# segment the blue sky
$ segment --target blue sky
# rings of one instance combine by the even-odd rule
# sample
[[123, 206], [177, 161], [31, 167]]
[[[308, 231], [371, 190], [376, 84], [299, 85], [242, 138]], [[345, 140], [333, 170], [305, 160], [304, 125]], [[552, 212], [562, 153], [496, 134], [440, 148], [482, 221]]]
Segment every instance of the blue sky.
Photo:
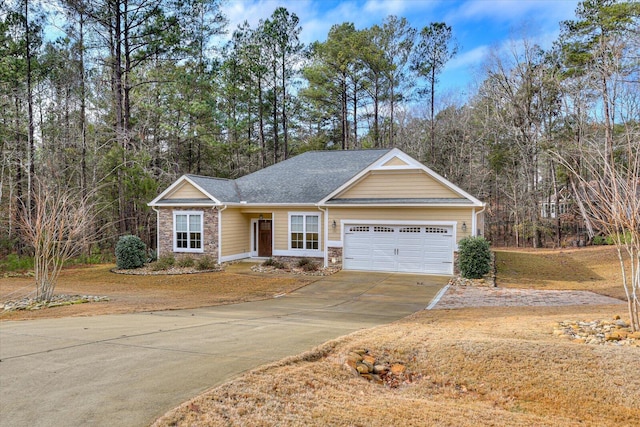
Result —
[[407, 18], [411, 25], [419, 30], [433, 22], [444, 22], [451, 26], [459, 46], [458, 55], [450, 62], [440, 78], [439, 91], [465, 96], [468, 86], [476, 81], [485, 58], [491, 49], [508, 46], [510, 40], [518, 40], [526, 37], [547, 49], [558, 36], [560, 20], [573, 19], [578, 0], [469, 0], [465, 1], [443, 0], [240, 0], [227, 0], [222, 9], [229, 20], [229, 33], [246, 19], [254, 29], [259, 20], [268, 18], [277, 7], [282, 6], [298, 16], [302, 27], [301, 40], [306, 44], [319, 40], [324, 40], [331, 26], [345, 22], [353, 22], [359, 30], [382, 22], [385, 17], [391, 14]]

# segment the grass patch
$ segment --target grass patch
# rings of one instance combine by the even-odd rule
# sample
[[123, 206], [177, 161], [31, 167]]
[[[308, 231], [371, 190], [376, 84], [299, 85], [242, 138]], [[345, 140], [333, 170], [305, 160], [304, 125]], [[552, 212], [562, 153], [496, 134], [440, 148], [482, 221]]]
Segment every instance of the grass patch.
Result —
[[626, 300], [621, 283], [621, 274], [615, 247], [603, 246], [564, 250], [496, 250], [497, 285], [501, 287], [546, 289], [569, 290], [588, 290], [605, 295]]

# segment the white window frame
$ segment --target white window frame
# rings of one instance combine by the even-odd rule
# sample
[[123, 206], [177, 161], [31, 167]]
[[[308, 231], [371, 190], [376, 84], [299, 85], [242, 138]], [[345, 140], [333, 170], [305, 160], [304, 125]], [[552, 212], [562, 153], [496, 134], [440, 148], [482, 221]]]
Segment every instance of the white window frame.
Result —
[[[173, 211], [173, 250], [175, 252], [202, 253], [204, 252], [204, 211]], [[187, 248], [177, 248], [177, 242], [176, 217], [179, 215], [187, 215]], [[189, 230], [190, 224], [190, 216], [200, 216], [200, 236], [201, 248], [190, 248], [191, 244], [191, 238], [190, 234], [195, 231]]]
[[[322, 227], [321, 216], [319, 213], [311, 212], [288, 212], [288, 233], [287, 237], [288, 245], [288, 250], [292, 252], [293, 255], [308, 256], [317, 256], [322, 253], [321, 237], [322, 233]], [[303, 229], [302, 233], [303, 237], [302, 244], [303, 248], [292, 248], [291, 242], [292, 228], [292, 216], [303, 216]], [[307, 241], [307, 217], [313, 217], [317, 218], [317, 224], [318, 228], [317, 232], [318, 236], [318, 249], [306, 249]]]

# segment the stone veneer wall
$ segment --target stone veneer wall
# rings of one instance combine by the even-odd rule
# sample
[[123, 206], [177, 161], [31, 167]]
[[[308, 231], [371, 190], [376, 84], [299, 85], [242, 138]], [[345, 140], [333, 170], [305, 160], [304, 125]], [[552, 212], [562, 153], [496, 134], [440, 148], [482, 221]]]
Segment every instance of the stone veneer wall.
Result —
[[[212, 257], [217, 261], [218, 259], [218, 212], [217, 208], [160, 208], [158, 213], [159, 217], [158, 225], [159, 229], [158, 238], [158, 256], [170, 254], [188, 254], [194, 256], [208, 255]], [[203, 211], [203, 246], [204, 252], [177, 252], [173, 252], [173, 211]]]
[[[342, 264], [342, 260], [343, 248], [335, 247], [328, 247], [328, 262], [329, 266], [341, 266]], [[334, 264], [332, 261], [334, 257], [336, 261]]]

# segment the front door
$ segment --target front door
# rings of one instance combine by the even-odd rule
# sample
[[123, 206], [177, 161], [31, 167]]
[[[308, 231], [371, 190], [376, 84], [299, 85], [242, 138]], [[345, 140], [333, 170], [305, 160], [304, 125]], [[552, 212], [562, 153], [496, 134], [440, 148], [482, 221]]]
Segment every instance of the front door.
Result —
[[272, 257], [272, 220], [258, 220], [258, 257]]

